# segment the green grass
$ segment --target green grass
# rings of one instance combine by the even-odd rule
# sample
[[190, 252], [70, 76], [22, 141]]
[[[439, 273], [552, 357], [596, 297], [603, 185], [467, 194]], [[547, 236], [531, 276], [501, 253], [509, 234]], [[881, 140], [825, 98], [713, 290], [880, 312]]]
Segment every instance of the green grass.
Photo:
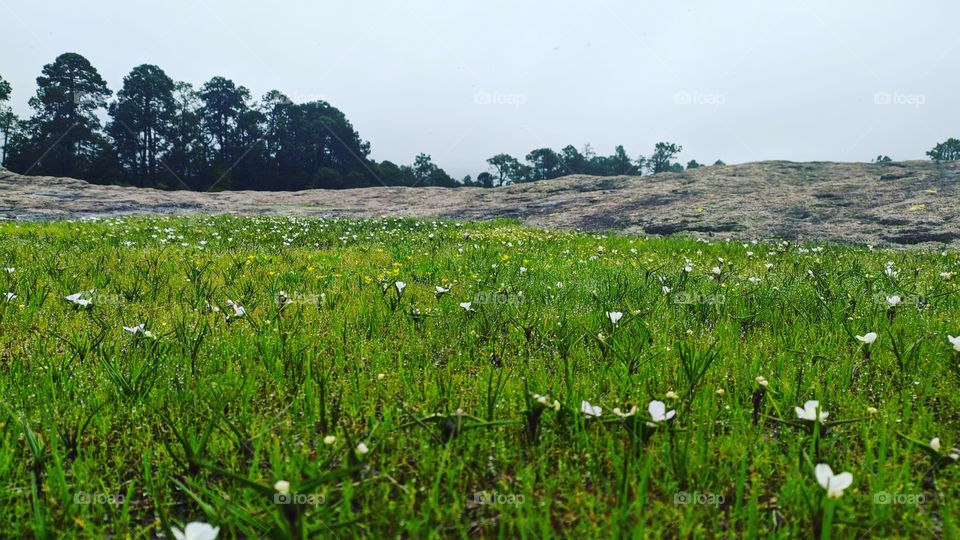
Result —
[[[0, 293], [13, 292], [13, 300], [0, 299], [0, 521], [6, 534], [25, 537], [152, 537], [189, 521], [204, 521], [221, 527], [220, 537], [616, 537], [957, 537], [958, 471], [948, 456], [958, 437], [960, 360], [946, 336], [960, 334], [957, 253], [884, 252], [837, 245], [748, 244], [539, 231], [504, 222], [479, 224], [393, 220], [353, 221], [223, 217], [139, 218], [82, 222], [0, 223], [0, 268]], [[853, 473], [853, 484], [837, 499], [828, 499], [814, 476], [815, 463]], [[830, 415], [822, 426], [799, 421], [793, 408], [815, 398]], [[647, 404], [661, 399], [677, 416], [650, 428]], [[277, 504], [273, 485], [281, 479], [301, 504]], [[64, 296], [96, 289], [91, 307], [77, 307]], [[597, 419], [580, 412], [583, 400], [603, 410]], [[873, 331], [880, 337], [868, 347], [853, 337]], [[153, 337], [123, 331], [142, 322]], [[885, 297], [903, 296], [901, 305], [889, 309]], [[613, 413], [634, 407], [637, 415], [621, 419]], [[927, 445], [934, 436], [942, 441], [939, 454]], [[247, 312], [235, 318], [229, 299]], [[615, 326], [606, 313], [624, 313]]]

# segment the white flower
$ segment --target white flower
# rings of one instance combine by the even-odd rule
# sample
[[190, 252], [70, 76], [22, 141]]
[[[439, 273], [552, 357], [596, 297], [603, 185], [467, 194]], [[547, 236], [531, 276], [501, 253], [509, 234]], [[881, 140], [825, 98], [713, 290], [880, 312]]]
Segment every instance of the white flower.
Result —
[[556, 284], [556, 288], [559, 288], [557, 289], [563, 288], [563, 283], [558, 281]]
[[337, 438], [333, 435], [326, 435], [323, 440], [324, 444], [328, 445], [332, 445], [336, 443]]
[[952, 345], [954, 349], [954, 350], [960, 352], [960, 335], [956, 336], [956, 337], [947, 335], [948, 342], [949, 341]]
[[246, 315], [246, 312], [244, 307], [240, 305], [229, 299], [228, 299], [226, 304], [232, 307], [234, 313], [234, 317], [242, 317]]
[[713, 274], [718, 275], [720, 275], [722, 271], [720, 267], [716, 267], [716, 266], [712, 268], [712, 270]]
[[872, 414], [876, 414], [878, 413], [878, 409], [877, 408], [872, 406], [868, 406], [866, 410], [868, 411], [866, 412], [872, 415]]
[[368, 453], [369, 449], [365, 443], [362, 442], [357, 445], [355, 450], [358, 455], [364, 455]]
[[450, 288], [445, 288], [441, 286], [436, 286], [435, 289], [437, 294], [443, 294], [449, 292]]
[[15, 272], [16, 271], [14, 267], [5, 267], [4, 269], [7, 273], [11, 274]]
[[666, 407], [664, 403], [657, 400], [652, 400], [648, 406], [648, 411], [653, 422], [656, 423], [667, 421], [675, 416], [675, 410], [666, 411]]
[[869, 345], [876, 341], [878, 334], [874, 332], [870, 332], [862, 336], [857, 335], [855, 338], [862, 342]]
[[668, 399], [675, 400], [679, 398], [678, 394], [672, 390], [669, 390], [664, 396]]
[[381, 381], [385, 379], [386, 375], [383, 373], [379, 373], [377, 376], [377, 380]]
[[283, 480], [278, 480], [273, 486], [275, 490], [279, 493], [284, 494], [288, 493], [290, 488], [290, 482]]
[[898, 295], [894, 295], [886, 298], [886, 302], [890, 307], [894, 307], [900, 304], [902, 300], [900, 296]]
[[637, 406], [632, 406], [628, 411], [624, 412], [618, 408], [614, 408], [612, 412], [617, 416], [623, 418], [629, 417], [634, 415], [637, 411]]
[[767, 379], [764, 376], [760, 375], [762, 376], [757, 376], [756, 379], [757, 382], [760, 386], [767, 387], [769, 383]]
[[621, 312], [615, 311], [613, 312], [607, 312], [606, 314], [609, 319], [614, 326], [622, 319], [623, 313]]
[[768, 270], [772, 269], [774, 265], [771, 263], [765, 263], [764, 267]]
[[404, 288], [406, 287], [406, 283], [402, 281], [396, 281], [395, 284], [396, 290], [397, 288], [398, 293], [402, 293]]
[[94, 291], [90, 291], [88, 292], [81, 292], [72, 294], [65, 297], [68, 301], [72, 302], [78, 306], [85, 307], [91, 305], [93, 301], [86, 296]]
[[131, 327], [124, 326], [122, 327], [124, 331], [132, 334], [136, 334], [145, 330], [145, 324], [143, 323], [138, 324], [138, 325]]
[[519, 272], [522, 274], [527, 272], [527, 268], [522, 266], [519, 268]]
[[7, 301], [11, 301], [17, 298], [16, 294], [12, 292], [9, 292], [5, 293], [5, 298]]
[[602, 410], [600, 406], [592, 406], [588, 401], [584, 400], [581, 404], [581, 410], [585, 415], [593, 417], [598, 417], [602, 415]]
[[472, 303], [470, 302], [463, 302], [459, 304], [460, 307], [467, 311], [471, 310]]
[[935, 451], [939, 452], [941, 448], [941, 443], [939, 438], [937, 437], [936, 437], [930, 440], [929, 446], [935, 450]]
[[822, 421], [826, 420], [830, 413], [820, 409], [818, 400], [810, 400], [805, 403], [803, 408], [795, 407], [795, 411], [799, 420], [816, 421], [818, 417], [818, 409], [819, 411], [819, 420]]
[[551, 404], [549, 396], [543, 395], [534, 394], [533, 397], [535, 401], [546, 407], [552, 407], [555, 411], [559, 411], [561, 407], [560, 401], [554, 400]]
[[684, 272], [689, 273], [693, 271], [693, 267], [692, 264], [686, 264], [684, 267]]
[[831, 498], [838, 498], [842, 495], [844, 490], [852, 484], [853, 478], [851, 473], [845, 472], [835, 475], [829, 465], [821, 463], [815, 466], [815, 475], [818, 482], [827, 492], [827, 496]]
[[662, 293], [665, 295], [669, 294], [671, 292], [671, 288], [667, 286], [663, 286], [662, 289]]
[[212, 526], [203, 522], [192, 522], [187, 524], [183, 530], [176, 527], [170, 527], [176, 540], [213, 540], [217, 538], [220, 528]]

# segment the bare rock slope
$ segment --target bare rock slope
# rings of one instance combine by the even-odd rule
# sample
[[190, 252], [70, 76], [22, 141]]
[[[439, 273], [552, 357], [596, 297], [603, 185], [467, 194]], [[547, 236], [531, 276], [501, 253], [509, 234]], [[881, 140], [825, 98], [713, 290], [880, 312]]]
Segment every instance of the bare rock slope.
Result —
[[687, 233], [694, 235], [745, 239], [834, 240], [877, 245], [960, 246], [960, 163], [902, 162], [887, 164], [770, 161], [728, 166], [718, 166], [640, 177], [598, 177], [574, 175], [552, 180], [492, 189], [403, 188], [399, 187], [289, 192], [231, 191], [204, 193], [96, 185], [70, 178], [20, 176], [0, 168], [0, 217], [10, 219], [52, 219], [139, 214], [225, 213], [363, 217], [394, 216], [455, 219], [490, 219], [508, 216], [537, 227], [656, 234]]

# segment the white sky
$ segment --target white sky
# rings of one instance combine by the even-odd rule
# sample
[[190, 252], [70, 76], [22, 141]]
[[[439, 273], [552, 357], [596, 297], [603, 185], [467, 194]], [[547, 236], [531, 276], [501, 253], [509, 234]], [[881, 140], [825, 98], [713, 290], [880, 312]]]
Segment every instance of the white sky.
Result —
[[486, 171], [485, 159], [503, 151], [521, 158], [534, 147], [591, 144], [598, 153], [607, 154], [622, 143], [630, 155], [649, 154], [656, 141], [667, 140], [684, 145], [683, 160], [740, 162], [768, 159], [866, 161], [883, 152], [896, 159], [922, 159], [934, 143], [960, 135], [960, 30], [960, 2], [941, 0], [898, 1], [867, 0], [585, 1], [313, 1], [263, 2], [206, 0], [151, 2], [136, 0], [71, 1], [0, 0], [0, 74], [13, 85], [13, 109], [25, 116], [40, 68], [66, 50], [86, 56], [116, 92], [129, 69], [144, 62], [159, 65], [173, 78], [198, 85], [218, 74], [250, 88], [255, 98], [276, 87], [296, 101], [324, 99], [344, 111], [364, 139], [372, 143], [372, 158], [406, 164], [422, 151], [456, 177]]

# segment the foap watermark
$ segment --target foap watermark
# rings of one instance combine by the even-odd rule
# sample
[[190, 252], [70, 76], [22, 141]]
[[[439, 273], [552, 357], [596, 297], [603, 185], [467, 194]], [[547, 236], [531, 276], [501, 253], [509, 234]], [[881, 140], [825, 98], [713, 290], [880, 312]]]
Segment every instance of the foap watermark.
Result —
[[919, 506], [925, 504], [925, 496], [921, 493], [892, 493], [884, 491], [874, 493], [873, 503], [879, 505], [898, 505]]
[[296, 304], [317, 305], [321, 304], [326, 297], [324, 293], [319, 294], [309, 293], [301, 293], [293, 292], [289, 293], [281, 291], [274, 294], [274, 302], [280, 305]]
[[74, 493], [73, 498], [74, 504], [83, 505], [105, 505], [118, 506], [123, 504], [125, 499], [124, 494], [113, 494], [94, 492], [79, 491]]
[[681, 91], [674, 94], [674, 105], [701, 105], [718, 107], [725, 104], [726, 100], [725, 94], [713, 93], [704, 93], [696, 91]]
[[513, 106], [517, 108], [526, 103], [527, 99], [525, 94], [519, 93], [502, 93], [498, 91], [488, 92], [490, 91], [476, 91], [473, 96], [474, 105], [502, 105]]
[[287, 492], [281, 493], [279, 492], [274, 494], [274, 503], [281, 505], [301, 505], [318, 506], [325, 503], [325, 496], [321, 494], [312, 494]]
[[674, 505], [706, 505], [719, 506], [723, 504], [725, 500], [724, 494], [704, 493], [697, 491], [692, 492], [684, 491], [674, 492]]
[[891, 92], [885, 91], [879, 91], [874, 94], [874, 105], [902, 105], [911, 106], [918, 108], [926, 103], [926, 94], [903, 93], [898, 91]]
[[689, 305], [694, 304], [717, 305], [721, 305], [725, 303], [725, 295], [707, 295], [695, 293], [680, 292], [673, 295], [672, 299], [674, 304], [682, 304]]
[[525, 504], [525, 498], [523, 494], [509, 494], [499, 493], [495, 491], [479, 491], [474, 493], [473, 498], [473, 502], [478, 505], [521, 505]]
[[522, 298], [518, 295], [487, 291], [481, 291], [476, 293], [473, 299], [473, 303], [484, 305], [508, 305], [517, 306], [522, 302]]

